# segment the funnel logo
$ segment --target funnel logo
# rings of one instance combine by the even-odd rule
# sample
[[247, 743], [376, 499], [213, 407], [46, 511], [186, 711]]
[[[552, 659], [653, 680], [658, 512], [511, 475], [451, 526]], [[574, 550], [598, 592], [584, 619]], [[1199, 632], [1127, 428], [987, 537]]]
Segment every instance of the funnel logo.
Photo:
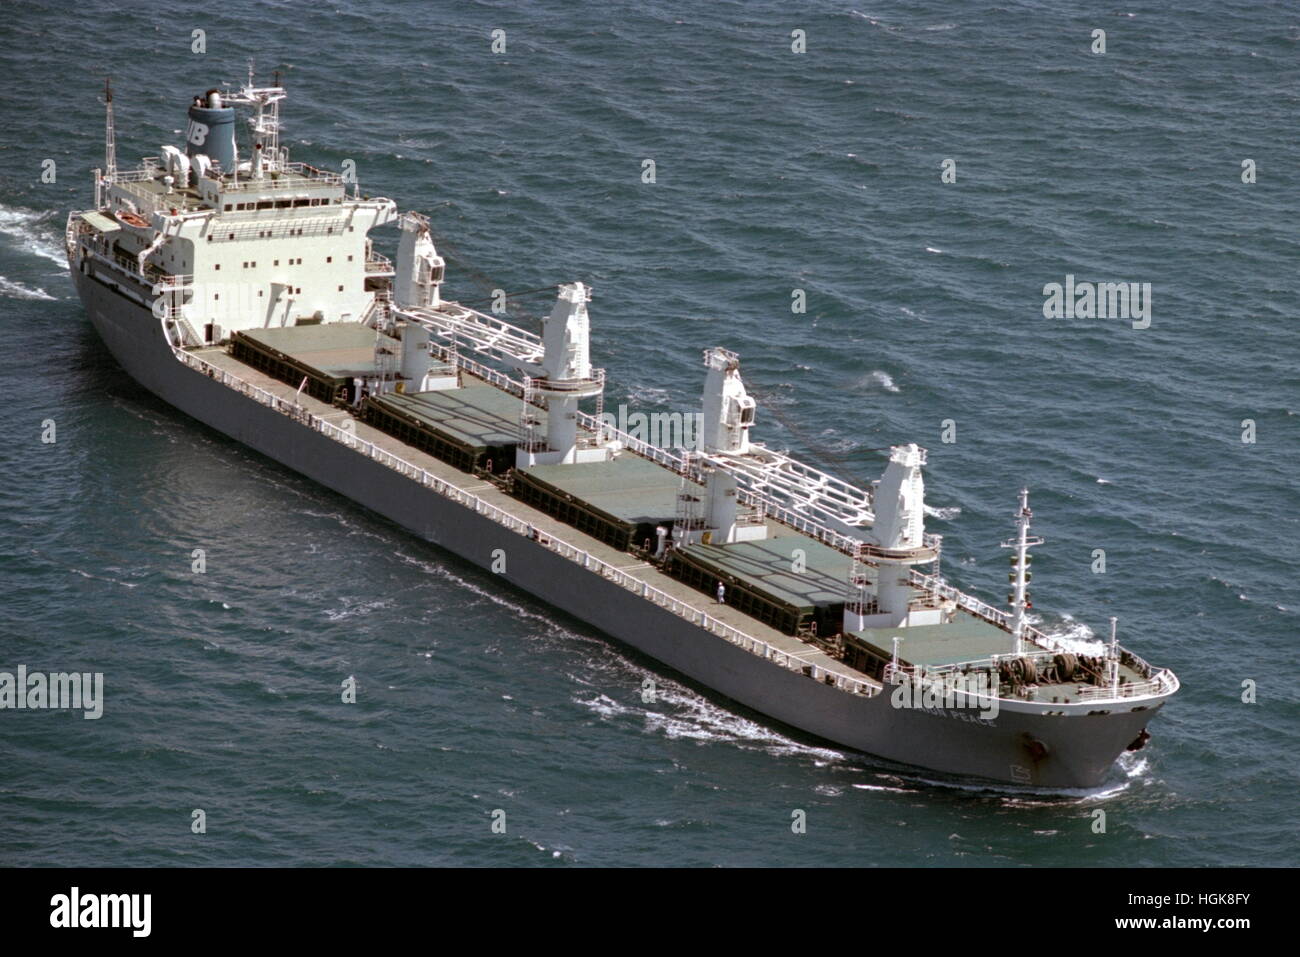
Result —
[[190, 119], [186, 134], [186, 138], [189, 143], [195, 146], [201, 146], [205, 143], [210, 130], [209, 126], [194, 119]]

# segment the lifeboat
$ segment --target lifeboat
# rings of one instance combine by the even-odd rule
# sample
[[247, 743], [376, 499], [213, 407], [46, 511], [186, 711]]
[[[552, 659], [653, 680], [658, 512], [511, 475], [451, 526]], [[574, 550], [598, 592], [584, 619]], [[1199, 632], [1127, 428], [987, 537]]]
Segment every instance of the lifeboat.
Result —
[[136, 213], [125, 210], [119, 210], [114, 213], [116, 219], [128, 227], [138, 230], [149, 230], [152, 228], [147, 220]]

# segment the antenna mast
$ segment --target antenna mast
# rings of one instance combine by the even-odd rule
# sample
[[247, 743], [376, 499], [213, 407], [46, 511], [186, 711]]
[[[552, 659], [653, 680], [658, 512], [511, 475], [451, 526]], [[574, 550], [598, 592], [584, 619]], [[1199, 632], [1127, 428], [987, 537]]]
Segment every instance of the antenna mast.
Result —
[[114, 117], [111, 78], [106, 77], [105, 86], [106, 119], [105, 142], [105, 180], [111, 183], [115, 178], [116, 170]]
[[287, 162], [287, 151], [281, 151], [280, 139], [279, 102], [286, 97], [284, 91], [279, 85], [279, 71], [274, 71], [275, 85], [271, 87], [256, 87], [253, 59], [249, 59], [247, 84], [239, 93], [228, 99], [227, 103], [235, 103], [255, 109], [255, 116], [249, 118], [249, 126], [253, 136], [254, 144], [261, 144], [263, 158], [269, 169], [283, 169]]
[[1110, 617], [1111, 633], [1107, 659], [1108, 680], [1111, 687], [1112, 696], [1118, 696], [1119, 686], [1119, 652], [1117, 636], [1117, 617]]
[[1014, 549], [1011, 559], [1012, 570], [1009, 577], [1013, 585], [1013, 592], [1008, 597], [1012, 615], [1011, 629], [1015, 639], [1015, 653], [1020, 654], [1022, 650], [1022, 639], [1026, 622], [1026, 610], [1032, 607], [1027, 586], [1032, 577], [1029, 567], [1030, 561], [1029, 548], [1042, 543], [1043, 539], [1028, 534], [1033, 514], [1028, 505], [1028, 489], [1022, 487], [1020, 491], [1020, 507], [1016, 514], [1017, 538], [1001, 542], [1002, 547]]

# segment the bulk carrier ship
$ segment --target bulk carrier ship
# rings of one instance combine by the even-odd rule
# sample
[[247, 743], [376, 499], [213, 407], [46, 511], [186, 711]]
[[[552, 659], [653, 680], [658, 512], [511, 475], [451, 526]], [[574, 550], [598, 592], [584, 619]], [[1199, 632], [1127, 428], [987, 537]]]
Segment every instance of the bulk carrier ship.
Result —
[[[95, 207], [69, 214], [65, 240], [72, 276], [93, 325], [115, 359], [140, 384], [186, 414], [491, 572], [733, 701], [841, 747], [949, 775], [1048, 788], [1093, 787], [1101, 782], [1121, 753], [1144, 745], [1149, 721], [1179, 686], [1174, 674], [1144, 661], [1112, 640], [1084, 650], [1043, 633], [1030, 622], [1031, 512], [1023, 489], [1014, 516], [1006, 611], [967, 595], [939, 577], [940, 539], [924, 531], [924, 448], [894, 446], [881, 479], [861, 489], [751, 439], [757, 405], [744, 387], [737, 355], [721, 347], [705, 351], [700, 434], [687, 450], [662, 448], [615, 426], [602, 411], [604, 374], [589, 357], [588, 286], [563, 283], [540, 335], [441, 296], [444, 268], [425, 217], [349, 188], [342, 175], [292, 161], [280, 140], [281, 85], [255, 86], [251, 69], [246, 85], [192, 97], [184, 146], [168, 145], [133, 169], [117, 168], [111, 90], [106, 90], [105, 166], [94, 171]], [[368, 233], [390, 223], [401, 230], [395, 263], [375, 251]], [[247, 137], [236, 137], [240, 110], [247, 121]]]

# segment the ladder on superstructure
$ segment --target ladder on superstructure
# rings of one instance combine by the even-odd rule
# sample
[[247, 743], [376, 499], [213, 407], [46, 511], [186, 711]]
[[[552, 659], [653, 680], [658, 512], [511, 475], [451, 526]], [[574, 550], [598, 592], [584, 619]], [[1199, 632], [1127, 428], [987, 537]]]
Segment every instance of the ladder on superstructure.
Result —
[[540, 434], [541, 423], [538, 406], [540, 395], [534, 384], [533, 377], [525, 375], [523, 379], [523, 400], [520, 412], [520, 424], [519, 443], [522, 450], [529, 453], [544, 451], [547, 447], [545, 439]]
[[395, 353], [385, 341], [385, 335], [377, 328], [374, 347], [374, 359], [375, 373], [378, 380], [375, 391], [379, 395], [385, 391], [384, 383], [392, 383], [396, 379], [397, 363], [397, 358]]
[[674, 530], [680, 529], [684, 532], [697, 531], [705, 527], [702, 497], [690, 478], [699, 466], [699, 453], [684, 449], [682, 454], [683, 472], [681, 476], [676, 499]]
[[859, 541], [853, 547], [851, 564], [846, 590], [846, 608], [850, 613], [863, 616], [873, 614], [878, 611], [876, 600], [868, 594], [868, 589], [874, 582], [872, 571], [877, 567], [866, 558], [868, 544]]

